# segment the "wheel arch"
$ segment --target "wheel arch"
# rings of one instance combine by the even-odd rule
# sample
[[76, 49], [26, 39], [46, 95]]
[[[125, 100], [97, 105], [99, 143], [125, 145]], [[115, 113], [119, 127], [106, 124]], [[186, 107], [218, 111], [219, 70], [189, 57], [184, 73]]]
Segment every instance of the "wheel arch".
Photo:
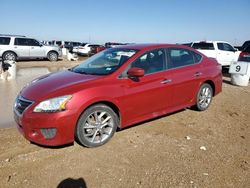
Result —
[[100, 100], [102, 101], [97, 101], [90, 104], [84, 108], [78, 118], [77, 122], [78, 122], [81, 116], [86, 110], [92, 106], [99, 104], [103, 104], [111, 108], [116, 114], [118, 116], [119, 122], [118, 128], [120, 129], [121, 127], [121, 114], [120, 110], [117, 105], [110, 101], [104, 100]]
[[215, 89], [215, 83], [211, 80], [205, 80], [207, 81], [203, 82], [203, 84], [206, 83], [208, 84], [212, 87], [213, 91], [213, 95], [214, 97], [216, 92], [215, 91], [216, 87]]
[[2, 57], [3, 57], [5, 53], [10, 52], [14, 53], [16, 56], [17, 59], [18, 57], [17, 53], [11, 50], [7, 50], [2, 53]]
[[47, 56], [50, 54], [48, 53], [54, 52], [58, 55], [60, 54], [55, 50], [50, 50], [47, 52]]

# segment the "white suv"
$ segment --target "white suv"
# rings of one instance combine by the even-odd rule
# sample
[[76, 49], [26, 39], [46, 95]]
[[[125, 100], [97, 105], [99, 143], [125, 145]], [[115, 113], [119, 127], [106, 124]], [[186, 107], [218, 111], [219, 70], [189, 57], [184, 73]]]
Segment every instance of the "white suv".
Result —
[[51, 61], [57, 61], [58, 57], [62, 56], [62, 52], [60, 48], [55, 46], [46, 46], [41, 44], [41, 43], [34, 39], [25, 37], [26, 36], [10, 35], [0, 35], [0, 58], [1, 56], [3, 60], [12, 60], [16, 61], [18, 59], [30, 59], [43, 58], [47, 58]]
[[197, 41], [190, 44], [188, 45], [192, 47], [209, 57], [215, 58], [222, 66], [228, 66], [233, 62], [237, 61], [239, 57], [240, 52], [231, 45], [229, 43], [222, 41]]

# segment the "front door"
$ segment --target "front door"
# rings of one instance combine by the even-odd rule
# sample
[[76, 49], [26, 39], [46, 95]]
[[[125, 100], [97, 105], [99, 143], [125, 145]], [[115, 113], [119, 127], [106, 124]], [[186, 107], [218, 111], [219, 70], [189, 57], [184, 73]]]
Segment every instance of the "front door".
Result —
[[122, 101], [124, 107], [126, 106], [124, 113], [124, 117], [123, 121], [125, 125], [130, 124], [146, 119], [159, 116], [165, 111], [167, 111], [168, 105], [172, 99], [171, 98], [171, 80], [169, 79], [170, 75], [166, 73], [166, 61], [164, 48], [151, 51], [147, 52], [135, 60], [129, 67], [136, 67], [144, 69], [145, 75], [142, 77], [136, 79], [128, 78], [121, 80], [124, 84], [123, 86], [125, 94]]
[[230, 45], [226, 43], [224, 43], [220, 42], [222, 43], [217, 43], [218, 51], [217, 58], [218, 62], [224, 66], [231, 65], [231, 63], [235, 61], [235, 49]]
[[30, 50], [30, 57], [46, 57], [45, 50], [43, 45], [40, 45], [40, 43], [34, 39], [27, 39], [29, 40]]

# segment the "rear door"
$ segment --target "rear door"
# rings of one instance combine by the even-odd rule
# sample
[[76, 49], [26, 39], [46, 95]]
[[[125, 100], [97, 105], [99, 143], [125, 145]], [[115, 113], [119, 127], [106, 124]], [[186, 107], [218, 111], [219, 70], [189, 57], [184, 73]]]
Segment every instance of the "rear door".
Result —
[[171, 102], [171, 107], [174, 108], [179, 109], [184, 106], [188, 106], [190, 104], [196, 99], [196, 95], [198, 90], [200, 81], [202, 80], [203, 74], [201, 63], [202, 57], [201, 55], [197, 53], [187, 49], [177, 48], [169, 48], [168, 50], [167, 48], [168, 60], [168, 71], [171, 76], [172, 84], [172, 88], [171, 92], [173, 93], [173, 99]]
[[29, 57], [30, 55], [30, 49], [29, 42], [27, 38], [15, 38], [14, 43], [13, 49], [15, 53], [16, 53], [18, 57]]

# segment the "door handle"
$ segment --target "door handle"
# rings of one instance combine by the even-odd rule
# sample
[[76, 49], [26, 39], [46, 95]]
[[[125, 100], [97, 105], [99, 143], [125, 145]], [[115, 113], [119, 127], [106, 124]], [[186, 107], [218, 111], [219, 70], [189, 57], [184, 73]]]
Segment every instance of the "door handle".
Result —
[[201, 72], [197, 72], [193, 75], [196, 77], [198, 77], [202, 75], [202, 73]]
[[14, 46], [14, 48], [17, 48], [17, 46]]
[[34, 47], [31, 47], [31, 49], [34, 49]]
[[160, 82], [162, 84], [166, 84], [172, 82], [172, 79], [166, 79]]

